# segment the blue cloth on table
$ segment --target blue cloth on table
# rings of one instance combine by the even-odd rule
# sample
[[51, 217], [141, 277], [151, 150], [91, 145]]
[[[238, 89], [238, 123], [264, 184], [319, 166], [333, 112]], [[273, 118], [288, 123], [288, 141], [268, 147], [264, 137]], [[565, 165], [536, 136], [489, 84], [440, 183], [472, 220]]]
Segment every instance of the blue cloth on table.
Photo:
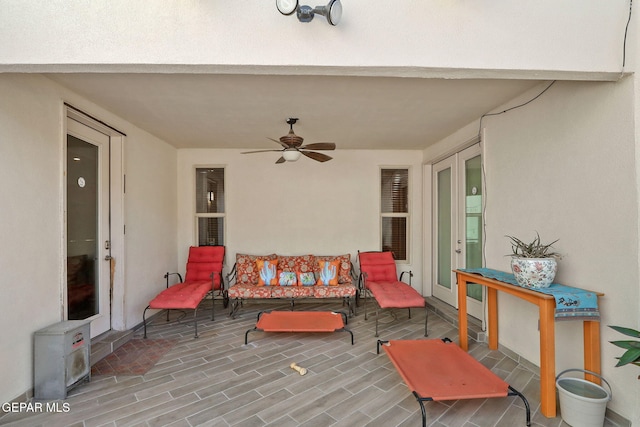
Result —
[[[597, 294], [593, 292], [560, 284], [552, 283], [548, 288], [524, 288], [554, 296], [556, 303], [555, 316], [556, 320], [583, 320], [600, 321], [600, 315], [598, 307]], [[468, 269], [460, 269], [460, 271], [482, 275], [482, 276], [518, 286], [520, 286], [515, 278], [514, 274], [486, 268], [470, 268]]]

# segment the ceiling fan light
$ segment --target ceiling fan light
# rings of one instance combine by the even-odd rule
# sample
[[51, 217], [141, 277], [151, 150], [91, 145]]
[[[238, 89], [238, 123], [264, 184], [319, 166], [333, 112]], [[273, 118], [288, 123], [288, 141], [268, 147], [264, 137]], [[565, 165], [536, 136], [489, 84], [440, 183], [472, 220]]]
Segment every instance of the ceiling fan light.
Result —
[[287, 161], [294, 162], [298, 160], [301, 156], [301, 152], [295, 149], [285, 149], [283, 152], [282, 157]]

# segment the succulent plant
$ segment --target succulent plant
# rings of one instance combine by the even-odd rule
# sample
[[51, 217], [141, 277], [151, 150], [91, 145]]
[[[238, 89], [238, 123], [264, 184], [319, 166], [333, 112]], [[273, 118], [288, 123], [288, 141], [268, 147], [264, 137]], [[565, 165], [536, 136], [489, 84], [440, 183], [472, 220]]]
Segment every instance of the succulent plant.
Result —
[[554, 258], [558, 259], [562, 256], [556, 252], [551, 252], [552, 245], [558, 241], [558, 239], [548, 244], [543, 244], [538, 233], [536, 231], [536, 236], [532, 242], [527, 243], [513, 236], [506, 236], [511, 240], [512, 250], [512, 256], [523, 258]]

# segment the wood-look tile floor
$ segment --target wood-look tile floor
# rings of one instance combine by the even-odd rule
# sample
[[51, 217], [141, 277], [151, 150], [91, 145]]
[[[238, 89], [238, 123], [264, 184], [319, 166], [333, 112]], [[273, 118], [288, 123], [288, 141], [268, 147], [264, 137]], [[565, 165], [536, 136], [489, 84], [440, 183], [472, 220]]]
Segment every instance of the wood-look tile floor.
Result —
[[[254, 327], [258, 311], [270, 309], [289, 309], [287, 304], [247, 302], [235, 319], [230, 318], [217, 300], [214, 321], [210, 321], [210, 309], [201, 309], [198, 322], [199, 338], [194, 340], [192, 326], [184, 323], [165, 325], [161, 323], [149, 329], [149, 338], [172, 338], [180, 341], [144, 376], [98, 376], [70, 391], [65, 403], [69, 411], [56, 413], [9, 413], [0, 418], [0, 424], [19, 426], [197, 426], [341, 426], [348, 427], [371, 426], [421, 426], [421, 414], [419, 405], [384, 352], [376, 355], [375, 315], [365, 321], [362, 305], [347, 326], [356, 338], [353, 346], [348, 333], [276, 333], [250, 332], [248, 345], [244, 344], [245, 332]], [[519, 397], [426, 403], [427, 425], [435, 427], [512, 427], [525, 425], [525, 410]], [[497, 351], [491, 351], [483, 344], [471, 342], [471, 354], [507, 382], [526, 396], [532, 408], [532, 426], [567, 427], [560, 417], [549, 419], [539, 414], [539, 376]], [[386, 311], [380, 313], [380, 339], [423, 339], [425, 312], [414, 309], [410, 320], [406, 310]], [[429, 338], [447, 337], [457, 341], [457, 329], [437, 315], [429, 312]], [[346, 311], [340, 302], [296, 304], [296, 310], [323, 310]], [[288, 366], [293, 362], [309, 370], [303, 377]], [[141, 330], [134, 335], [141, 338]]]

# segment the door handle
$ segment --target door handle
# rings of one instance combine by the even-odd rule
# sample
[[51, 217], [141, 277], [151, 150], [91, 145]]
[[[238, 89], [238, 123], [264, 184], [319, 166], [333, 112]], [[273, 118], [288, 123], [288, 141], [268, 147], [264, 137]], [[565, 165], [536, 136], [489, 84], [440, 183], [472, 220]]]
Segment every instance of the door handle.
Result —
[[459, 254], [461, 254], [462, 250], [460, 249], [456, 249], [455, 252]]

